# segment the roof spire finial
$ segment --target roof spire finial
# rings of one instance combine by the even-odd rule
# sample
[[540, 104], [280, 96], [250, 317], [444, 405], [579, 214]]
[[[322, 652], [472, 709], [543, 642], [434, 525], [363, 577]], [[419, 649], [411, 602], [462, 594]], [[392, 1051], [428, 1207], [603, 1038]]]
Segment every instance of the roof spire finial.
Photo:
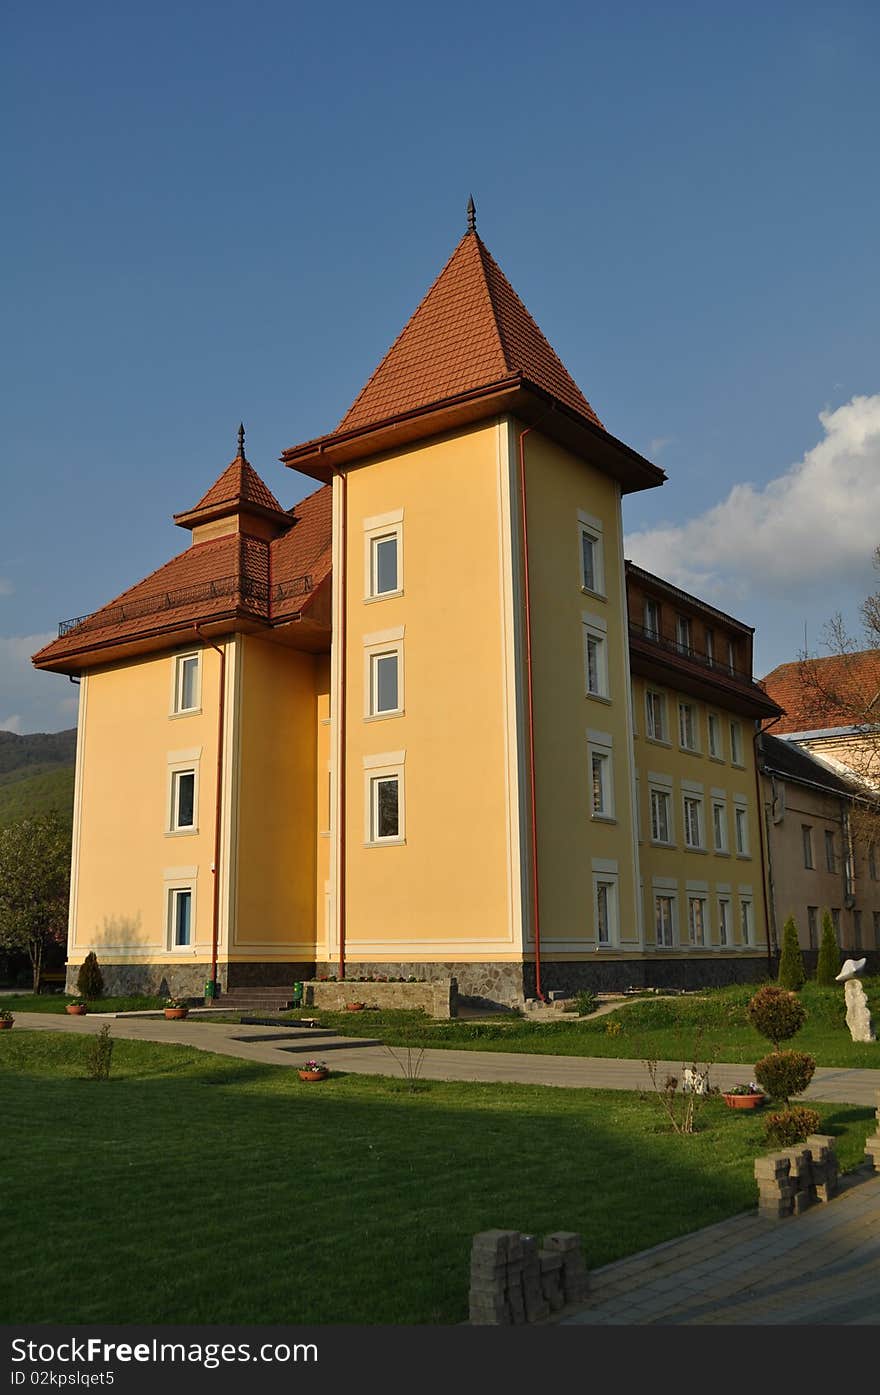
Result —
[[244, 448], [245, 430], [242, 422], [240, 422], [238, 430], [238, 457], [244, 459]]
[[467, 233], [476, 233], [476, 211], [473, 196], [469, 195], [467, 206]]

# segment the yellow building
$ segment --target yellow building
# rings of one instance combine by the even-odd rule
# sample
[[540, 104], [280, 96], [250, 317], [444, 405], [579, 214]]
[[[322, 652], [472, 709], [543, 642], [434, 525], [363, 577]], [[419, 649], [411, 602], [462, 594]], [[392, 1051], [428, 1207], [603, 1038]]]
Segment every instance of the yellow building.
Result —
[[[175, 520], [193, 533], [188, 550], [92, 616], [68, 623], [34, 663], [82, 678], [68, 971], [95, 948], [109, 987], [198, 993], [209, 979], [227, 992], [319, 974], [456, 977], [462, 995], [506, 1002], [578, 986], [683, 983], [758, 975], [767, 962], [753, 738], [755, 721], [778, 710], [750, 680], [751, 631], [623, 563], [621, 504], [624, 494], [661, 485], [663, 472], [607, 432], [477, 235], [471, 210], [468, 229], [426, 296], [335, 431], [283, 452], [283, 463], [317, 480], [316, 493], [286, 512], [240, 453], [201, 502]], [[654, 587], [668, 613], [691, 617], [693, 646], [668, 647], [665, 609], [656, 636], [631, 607]], [[654, 837], [650, 825], [652, 791], [670, 791], [668, 837]], [[647, 731], [645, 703], [661, 691], [670, 735]], [[716, 804], [725, 805], [727, 847], [709, 842]], [[702, 652], [714, 627], [719, 657], [733, 644], [730, 670]], [[711, 751], [711, 717], [723, 724], [724, 756]]]

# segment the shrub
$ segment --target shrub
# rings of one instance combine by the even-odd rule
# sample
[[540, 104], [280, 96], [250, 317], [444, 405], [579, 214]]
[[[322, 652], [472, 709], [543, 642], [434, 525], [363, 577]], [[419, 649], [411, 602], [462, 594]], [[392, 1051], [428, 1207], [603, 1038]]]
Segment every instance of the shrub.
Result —
[[800, 1094], [807, 1088], [814, 1074], [816, 1063], [812, 1057], [804, 1053], [788, 1050], [775, 1051], [756, 1063], [755, 1070], [756, 1079], [769, 1095], [788, 1104], [791, 1096]]
[[110, 1036], [110, 1029], [108, 1024], [104, 1024], [97, 1035], [90, 1038], [86, 1054], [86, 1067], [89, 1078], [97, 1080], [104, 1080], [109, 1079], [114, 1043]]
[[760, 1034], [770, 1040], [778, 1050], [779, 1042], [793, 1037], [805, 1021], [806, 1011], [794, 992], [772, 985], [767, 985], [756, 992], [749, 1004], [748, 1012], [751, 1023]]
[[104, 995], [104, 982], [95, 951], [90, 951], [81, 965], [77, 978], [77, 990], [80, 996], [87, 1000], [94, 1000]]
[[783, 931], [783, 943], [779, 964], [778, 983], [781, 988], [795, 992], [799, 991], [807, 979], [795, 919], [791, 915], [786, 919]]
[[575, 1005], [578, 1015], [585, 1016], [593, 1013], [596, 1009], [598, 1005], [597, 999], [595, 993], [590, 990], [583, 990], [577, 993], [575, 1000]]
[[791, 1146], [803, 1141], [811, 1134], [818, 1132], [821, 1125], [821, 1117], [817, 1111], [803, 1106], [795, 1106], [766, 1116], [764, 1138], [765, 1144], [781, 1146]]
[[823, 928], [817, 962], [816, 975], [816, 982], [823, 985], [833, 985], [840, 968], [840, 953], [832, 919], [830, 912], [826, 909], [823, 914]]

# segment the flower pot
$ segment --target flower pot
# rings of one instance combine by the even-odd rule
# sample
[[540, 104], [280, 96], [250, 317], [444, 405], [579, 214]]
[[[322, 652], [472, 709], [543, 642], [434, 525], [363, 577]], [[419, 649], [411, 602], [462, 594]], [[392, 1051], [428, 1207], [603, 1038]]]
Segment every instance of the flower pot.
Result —
[[12, 1019], [0, 1019], [0, 1030], [8, 1030], [12, 1028], [14, 1024]]
[[728, 1107], [735, 1109], [756, 1109], [762, 1106], [764, 1099], [763, 1094], [738, 1095], [728, 1094], [724, 1094], [723, 1097]]
[[85, 1005], [73, 1004], [68, 1004], [65, 1009], [67, 1014], [72, 1015], [86, 1015], [87, 1011], [87, 1007]]
[[299, 1069], [298, 1074], [301, 1081], [321, 1081], [329, 1077], [329, 1070], [308, 1071]]
[[187, 1017], [189, 1009], [185, 1007], [183, 1008], [164, 1008], [164, 1017], [169, 1020], [181, 1020]]
[[345, 1003], [345, 1010], [353, 1012], [365, 1010], [365, 1004], [361, 1003]]

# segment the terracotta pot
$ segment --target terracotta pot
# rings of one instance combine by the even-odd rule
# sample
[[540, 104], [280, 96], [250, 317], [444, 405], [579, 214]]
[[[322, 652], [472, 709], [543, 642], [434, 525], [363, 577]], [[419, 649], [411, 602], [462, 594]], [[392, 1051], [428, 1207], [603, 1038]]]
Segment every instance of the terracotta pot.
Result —
[[14, 1024], [13, 1019], [0, 1019], [0, 1030], [7, 1030], [12, 1028]]
[[189, 1009], [185, 1007], [183, 1008], [164, 1008], [164, 1017], [169, 1020], [181, 1020], [187, 1017]]
[[305, 1081], [322, 1081], [330, 1075], [328, 1070], [309, 1071], [303, 1070], [298, 1071], [300, 1080]]
[[67, 1014], [74, 1015], [86, 1015], [87, 1011], [87, 1007], [84, 1005], [67, 1004], [65, 1009]]
[[735, 1109], [756, 1109], [761, 1107], [764, 1101], [764, 1096], [760, 1094], [744, 1095], [724, 1094], [723, 1097], [728, 1107]]
[[365, 1004], [361, 1003], [345, 1003], [345, 1009], [352, 1012], [365, 1010]]

